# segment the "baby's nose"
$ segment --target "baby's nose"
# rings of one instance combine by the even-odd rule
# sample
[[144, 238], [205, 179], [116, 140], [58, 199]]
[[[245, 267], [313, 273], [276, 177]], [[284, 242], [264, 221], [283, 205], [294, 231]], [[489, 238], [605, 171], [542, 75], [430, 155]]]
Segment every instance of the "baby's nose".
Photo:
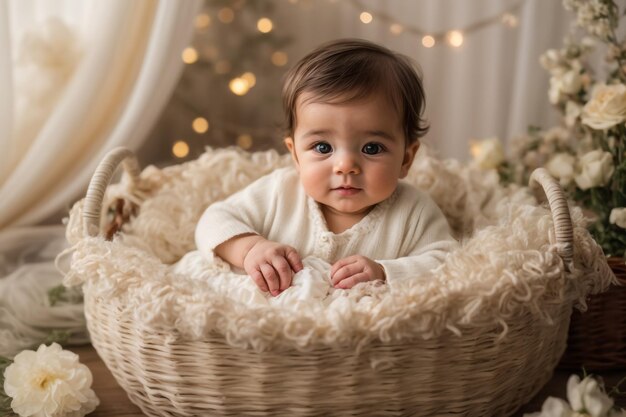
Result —
[[337, 155], [334, 167], [334, 174], [353, 174], [355, 175], [360, 174], [361, 170], [357, 160], [351, 153], [344, 153]]

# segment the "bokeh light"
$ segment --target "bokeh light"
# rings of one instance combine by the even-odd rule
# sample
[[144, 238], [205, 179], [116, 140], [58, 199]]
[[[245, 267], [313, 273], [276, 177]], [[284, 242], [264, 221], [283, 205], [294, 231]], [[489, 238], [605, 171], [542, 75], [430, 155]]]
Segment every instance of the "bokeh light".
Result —
[[463, 43], [464, 40], [463, 35], [460, 31], [454, 30], [456, 31], [452, 31], [448, 32], [447, 37], [448, 42], [451, 46], [456, 47], [460, 47]]
[[253, 139], [251, 135], [247, 134], [243, 134], [238, 136], [237, 141], [237, 145], [243, 149], [250, 149], [253, 143]]
[[234, 19], [234, 10], [228, 7], [224, 7], [218, 11], [218, 19], [223, 23], [227, 24], [231, 23]]
[[435, 39], [433, 36], [427, 35], [422, 38], [422, 45], [427, 48], [430, 48], [434, 46], [435, 44]]
[[245, 95], [249, 91], [250, 87], [247, 81], [244, 79], [240, 77], [236, 77], [229, 82], [229, 87], [232, 92], [236, 95], [241, 96]]
[[288, 56], [285, 52], [279, 51], [275, 51], [271, 56], [271, 62], [276, 66], [283, 66], [287, 64], [288, 60]]
[[190, 64], [195, 63], [198, 59], [198, 53], [196, 49], [192, 47], [188, 47], [183, 50], [182, 55], [182, 59], [186, 64]]
[[187, 156], [189, 153], [189, 145], [184, 141], [178, 141], [173, 144], [172, 149], [172, 153], [175, 157], [179, 158], [183, 158]]
[[209, 128], [209, 124], [207, 120], [203, 117], [198, 117], [194, 119], [192, 123], [192, 127], [194, 131], [200, 134], [207, 132]]
[[268, 33], [273, 29], [273, 25], [272, 21], [268, 18], [265, 18], [265, 17], [258, 20], [257, 25], [258, 30], [263, 33]]
[[372, 22], [373, 18], [372, 14], [367, 12], [362, 12], [360, 15], [360, 19], [364, 24], [368, 24]]
[[196, 28], [201, 29], [207, 28], [210, 24], [211, 20], [210, 16], [206, 13], [202, 13], [198, 15], [197, 15], [195, 19], [195, 24]]

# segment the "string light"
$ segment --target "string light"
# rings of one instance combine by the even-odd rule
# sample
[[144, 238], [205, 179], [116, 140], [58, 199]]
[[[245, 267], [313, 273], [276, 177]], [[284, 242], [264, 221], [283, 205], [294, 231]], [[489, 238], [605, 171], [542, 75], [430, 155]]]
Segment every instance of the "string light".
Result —
[[447, 39], [449, 44], [454, 47], [460, 47], [463, 43], [464, 40], [463, 35], [460, 31], [456, 30], [452, 30], [454, 31], [450, 31], [447, 35]]
[[[437, 43], [446, 41], [450, 46], [458, 48], [464, 44], [464, 37], [494, 23], [499, 23], [509, 28], [516, 28], [519, 24], [519, 17], [515, 14], [526, 0], [520, 0], [503, 12], [486, 18], [460, 29], [430, 33], [414, 25], [399, 22], [390, 15], [382, 11], [372, 10], [364, 11], [366, 7], [361, 0], [348, 0], [351, 4], [360, 10], [359, 19], [364, 24], [370, 24], [376, 19], [385, 24], [392, 35], [397, 36], [402, 34], [417, 35], [425, 48], [433, 48]], [[231, 79], [228, 85], [232, 93], [239, 96], [246, 95], [256, 84], [256, 75], [250, 71]], [[224, 24], [233, 23], [235, 16], [235, 10], [243, 7], [245, 1], [241, 0], [232, 7], [222, 7], [217, 13], [217, 19]], [[185, 141], [181, 140], [174, 143], [172, 147], [172, 153], [179, 158], [185, 158], [189, 153], [189, 146]], [[196, 117], [192, 123], [193, 130], [200, 135], [209, 131], [209, 121], [203, 117]], [[196, 16], [194, 23], [196, 28], [201, 30], [210, 26], [212, 19], [208, 13], [202, 13]], [[257, 22], [257, 29], [262, 33], [270, 33], [274, 28], [274, 23], [268, 17], [261, 17]], [[281, 67], [288, 63], [288, 55], [282, 51], [274, 51], [270, 57], [273, 65]], [[214, 63], [214, 71], [219, 74], [228, 74], [232, 69], [232, 65], [227, 59], [222, 59]], [[188, 47], [183, 51], [182, 56], [183, 61], [188, 64], [196, 62], [199, 58], [198, 51], [192, 47]], [[246, 133], [237, 136], [237, 145], [244, 149], [250, 149], [253, 144], [252, 134]], [[221, 53], [214, 45], [202, 49], [203, 57], [212, 60], [217, 59]], [[227, 130], [236, 134], [241, 131], [243, 126], [220, 127], [218, 123], [217, 130]], [[246, 127], [249, 133], [251, 128], [254, 135], [273, 137], [277, 132], [257, 132], [254, 128]], [[293, 4], [298, 4], [299, 0], [287, 0]], [[337, 0], [328, 0], [329, 3], [337, 3]], [[213, 132], [217, 127], [211, 126]]]
[[[425, 30], [415, 25], [404, 24], [397, 21], [392, 15], [380, 10], [372, 10], [360, 13], [360, 18], [363, 23], [369, 23], [376, 19], [380, 20], [381, 22], [389, 25], [389, 29], [392, 34], [397, 35], [404, 33], [420, 37], [424, 46], [430, 48], [439, 42], [447, 40], [449, 45], [456, 47], [460, 47], [464, 42], [464, 37], [470, 34], [480, 30], [495, 23], [503, 24], [507, 27], [512, 28], [518, 27], [519, 19], [515, 14], [521, 7], [526, 0], [518, 0], [517, 2], [504, 11], [481, 20], [462, 28], [452, 31], [446, 30], [433, 33]], [[362, 0], [348, 0], [357, 10], [362, 10], [366, 8]]]
[[183, 158], [187, 156], [189, 153], [189, 145], [184, 141], [178, 141], [173, 144], [172, 149], [172, 153], [175, 157], [179, 158]]
[[202, 14], [197, 15], [195, 19], [195, 24], [196, 28], [201, 29], [207, 28], [210, 24], [211, 20], [210, 16], [206, 13], [202, 13]]
[[281, 51], [275, 51], [271, 56], [271, 61], [274, 65], [279, 67], [282, 66], [286, 65], [288, 61], [288, 57], [286, 53]]
[[265, 18], [265, 17], [258, 20], [257, 25], [258, 30], [263, 33], [268, 33], [273, 29], [273, 25], [272, 21], [268, 18]]
[[191, 64], [195, 63], [198, 59], [198, 53], [196, 49], [192, 47], [188, 47], [183, 50], [182, 54], [182, 58], [183, 62], [187, 64]]
[[367, 12], [362, 12], [360, 15], [360, 19], [364, 24], [368, 24], [372, 22], [373, 18], [372, 14]]
[[234, 19], [234, 10], [228, 7], [224, 7], [218, 11], [218, 18], [222, 23], [227, 24], [231, 23]]
[[208, 120], [202, 117], [198, 117], [193, 120], [192, 125], [193, 130], [198, 133], [201, 134], [208, 132], [209, 126]]
[[237, 137], [237, 145], [243, 149], [250, 149], [253, 143], [253, 139], [251, 135], [247, 134], [242, 134]]
[[436, 42], [434, 37], [430, 36], [431, 35], [427, 35], [422, 38], [422, 45], [427, 48], [430, 48], [434, 46]]

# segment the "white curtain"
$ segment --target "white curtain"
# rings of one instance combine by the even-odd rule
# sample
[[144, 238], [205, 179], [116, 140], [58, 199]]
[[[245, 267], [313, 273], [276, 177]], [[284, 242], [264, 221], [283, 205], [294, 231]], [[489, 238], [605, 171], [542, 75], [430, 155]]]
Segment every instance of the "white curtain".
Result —
[[[321, 42], [342, 37], [357, 37], [369, 39], [412, 57], [423, 68], [426, 94], [426, 114], [432, 128], [424, 140], [437, 149], [444, 158], [469, 159], [468, 140], [496, 136], [505, 141], [525, 132], [528, 125], [553, 126], [557, 121], [557, 113], [550, 104], [547, 97], [549, 75], [539, 66], [539, 56], [549, 48], [559, 48], [573, 18], [562, 8], [562, 0], [339, 0], [331, 2], [298, 2], [278, 9], [277, 25], [286, 33], [294, 33], [294, 41], [288, 48], [291, 65]], [[483, 28], [465, 34], [462, 47], [456, 48], [441, 44], [429, 49], [421, 46], [421, 37], [407, 32], [395, 36], [390, 32], [388, 23], [381, 21], [376, 12], [386, 13], [397, 23], [422, 29], [430, 33], [466, 28], [480, 22], [489, 21]], [[516, 17], [518, 25], [512, 28], [502, 23], [502, 15], [510, 9]], [[364, 11], [372, 12], [374, 19], [370, 24], [363, 24], [359, 19], [359, 14]]]
[[[63, 213], [83, 194], [92, 173], [105, 152], [120, 144], [136, 150], [145, 138], [177, 82], [182, 66], [180, 55], [191, 39], [194, 17], [200, 5], [200, 0], [2, 0], [0, 4], [0, 151], [0, 256], [0, 312], [0, 355], [9, 355], [37, 340], [60, 323], [55, 317], [75, 317], [67, 322], [69, 327], [81, 323], [82, 309], [71, 306], [64, 310], [24, 309], [30, 303], [43, 306], [46, 289], [60, 282], [62, 276], [51, 267], [51, 260], [62, 246], [63, 227], [29, 228], [57, 213]], [[27, 257], [20, 257], [24, 262], [8, 266], [8, 252], [13, 260], [21, 251], [32, 250], [32, 242], [45, 243], [47, 257], [39, 257], [36, 262], [29, 262]], [[29, 311], [29, 317], [19, 316], [18, 305], [23, 313]]]
[[9, 226], [36, 224], [60, 209], [67, 208], [82, 192], [97, 163], [107, 150], [122, 144], [134, 149], [140, 145], [176, 83], [181, 69], [180, 53], [190, 40], [193, 18], [198, 7], [198, 1], [158, 0], [110, 0], [104, 1], [64, 0], [46, 1], [8, 0], [0, 3], [0, 89], [3, 93], [0, 102], [0, 146], [3, 150], [0, 155], [0, 230]]

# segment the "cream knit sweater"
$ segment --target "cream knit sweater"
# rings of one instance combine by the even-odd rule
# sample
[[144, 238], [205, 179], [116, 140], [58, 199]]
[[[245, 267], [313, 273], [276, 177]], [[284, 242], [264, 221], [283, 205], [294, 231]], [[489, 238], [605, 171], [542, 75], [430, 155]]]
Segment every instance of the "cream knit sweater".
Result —
[[448, 224], [443, 214], [429, 196], [401, 181], [393, 194], [374, 208], [358, 223], [338, 235], [329, 231], [318, 204], [304, 192], [295, 168], [289, 167], [276, 170], [223, 201], [213, 204], [205, 210], [196, 228], [195, 237], [197, 247], [200, 252], [212, 258], [214, 248], [233, 237], [246, 233], [256, 233], [270, 240], [294, 247], [303, 259], [309, 256], [317, 257], [331, 263], [348, 256], [358, 254], [374, 260], [383, 266], [388, 281], [412, 279], [440, 265], [448, 253], [459, 246], [450, 234]]

